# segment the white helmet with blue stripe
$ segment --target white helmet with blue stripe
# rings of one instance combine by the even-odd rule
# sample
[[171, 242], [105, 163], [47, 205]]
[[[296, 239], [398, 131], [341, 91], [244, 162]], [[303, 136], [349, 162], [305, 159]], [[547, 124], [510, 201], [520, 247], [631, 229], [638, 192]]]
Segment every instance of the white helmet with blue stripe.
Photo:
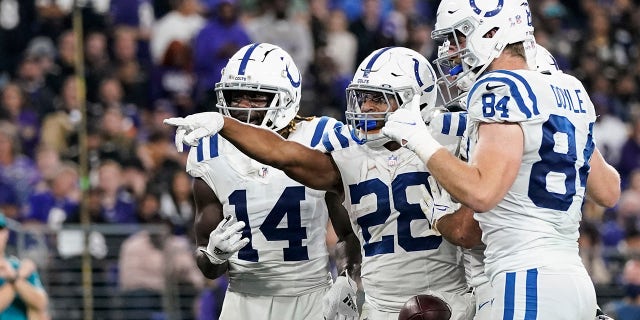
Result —
[[[278, 46], [266, 43], [255, 43], [243, 47], [230, 58], [226, 66], [222, 71], [222, 76], [220, 82], [216, 84], [215, 89], [217, 100], [216, 105], [223, 114], [277, 131], [286, 127], [298, 113], [301, 96], [301, 75], [297, 67], [289, 54]], [[266, 96], [266, 103], [259, 106], [243, 107], [235, 105], [231, 102], [234, 92], [245, 92]]]
[[520, 42], [524, 43], [528, 63], [536, 49], [530, 10], [527, 0], [444, 0], [440, 3], [437, 13], [437, 19], [432, 38], [441, 41], [438, 51], [438, 58], [434, 61], [440, 77], [437, 82], [442, 86], [441, 90], [444, 94], [443, 98], [446, 105], [450, 104], [464, 97], [478, 76], [483, 73], [493, 60], [500, 55], [507, 45]]
[[[388, 114], [396, 110], [392, 106], [397, 105], [398, 109], [410, 107], [415, 96], [419, 99], [418, 103], [424, 115], [436, 105], [437, 91], [435, 87], [435, 73], [428, 60], [416, 51], [401, 47], [388, 47], [374, 51], [362, 61], [346, 91], [347, 97], [347, 109], [345, 113], [346, 119], [352, 127], [356, 129], [355, 136], [362, 142], [368, 142], [381, 139], [384, 137], [380, 132]], [[387, 109], [379, 112], [365, 112], [361, 109], [365, 101], [375, 95], [380, 102], [386, 102]]]

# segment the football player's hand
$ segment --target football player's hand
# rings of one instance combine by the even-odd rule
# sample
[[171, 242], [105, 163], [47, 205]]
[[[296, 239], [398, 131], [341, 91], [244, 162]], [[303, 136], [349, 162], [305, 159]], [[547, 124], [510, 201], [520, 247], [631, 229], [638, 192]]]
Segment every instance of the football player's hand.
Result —
[[224, 124], [224, 118], [219, 112], [203, 112], [187, 116], [186, 118], [178, 117], [165, 119], [163, 122], [166, 124], [177, 127], [175, 138], [175, 144], [178, 151], [183, 152], [183, 143], [192, 146], [197, 146], [199, 139], [214, 135], [220, 131]]
[[433, 176], [429, 176], [428, 181], [432, 197], [425, 199], [426, 207], [425, 214], [432, 229], [438, 236], [440, 233], [435, 226], [436, 221], [443, 217], [445, 215], [452, 213], [454, 210], [454, 206], [447, 191], [440, 187]]
[[250, 240], [247, 238], [242, 238], [242, 230], [246, 224], [242, 221], [235, 221], [231, 216], [227, 216], [210, 234], [207, 248], [199, 247], [199, 250], [206, 255], [212, 264], [221, 264], [228, 260], [233, 254], [241, 249], [248, 244]]
[[358, 314], [356, 302], [357, 286], [354, 280], [351, 279], [346, 272], [346, 275], [337, 277], [335, 282], [327, 293], [323, 296], [323, 315], [326, 320], [357, 320], [359, 315]]
[[[411, 108], [405, 109], [400, 109], [392, 113], [386, 121], [385, 125], [382, 129], [382, 133], [389, 138], [397, 142], [415, 152], [425, 164], [436, 151], [443, 147], [432, 136], [429, 130], [423, 120], [418, 106], [412, 106], [417, 103], [411, 103]], [[420, 100], [414, 97], [413, 101]]]

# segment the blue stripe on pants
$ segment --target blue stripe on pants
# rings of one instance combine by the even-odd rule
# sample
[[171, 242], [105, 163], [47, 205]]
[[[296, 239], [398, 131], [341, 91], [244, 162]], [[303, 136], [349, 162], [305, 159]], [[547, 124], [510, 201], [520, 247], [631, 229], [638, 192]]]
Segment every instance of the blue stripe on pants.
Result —
[[514, 320], [515, 298], [515, 292], [516, 272], [511, 272], [507, 273], [506, 272], [504, 303], [503, 320]]
[[531, 269], [527, 270], [526, 283], [526, 308], [524, 320], [535, 320], [537, 317], [537, 277], [538, 273], [537, 269]]

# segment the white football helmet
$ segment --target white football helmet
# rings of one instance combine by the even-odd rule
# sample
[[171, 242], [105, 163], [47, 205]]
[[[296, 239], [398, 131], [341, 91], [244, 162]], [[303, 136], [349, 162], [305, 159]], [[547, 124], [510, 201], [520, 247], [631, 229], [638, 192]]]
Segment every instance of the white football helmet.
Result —
[[535, 58], [536, 66], [536, 70], [540, 72], [545, 73], [551, 74], [553, 73], [562, 72], [559, 67], [555, 58], [547, 49], [540, 45], [536, 43], [536, 54]]
[[[216, 106], [224, 114], [228, 116], [242, 112], [247, 112], [246, 117], [241, 117], [248, 123], [253, 123], [277, 131], [287, 126], [298, 113], [301, 96], [301, 75], [297, 67], [289, 54], [278, 46], [267, 43], [255, 43], [243, 47], [230, 58], [226, 66], [222, 71], [222, 76], [220, 82], [216, 84], [215, 89], [217, 100]], [[265, 107], [255, 107], [245, 108], [231, 105], [230, 97], [234, 90], [264, 93], [270, 98]], [[263, 119], [256, 122], [255, 116], [259, 117], [264, 115]]]
[[[445, 105], [450, 105], [465, 97], [478, 76], [483, 73], [492, 61], [499, 56], [507, 45], [520, 42], [524, 42], [528, 63], [535, 44], [530, 11], [527, 0], [444, 0], [440, 3], [437, 13], [437, 21], [432, 35], [432, 39], [443, 42], [438, 49], [438, 58], [433, 61], [439, 73], [438, 83]], [[492, 31], [496, 32], [491, 38], [486, 36]]]
[[[346, 91], [347, 97], [347, 109], [345, 113], [346, 119], [355, 131], [354, 135], [361, 143], [384, 139], [380, 131], [388, 114], [394, 111], [393, 102], [397, 104], [398, 109], [403, 108], [409, 108], [414, 103], [418, 105], [424, 118], [430, 118], [436, 103], [437, 95], [437, 90], [435, 86], [435, 73], [428, 60], [416, 51], [401, 47], [388, 47], [374, 51], [362, 61]], [[372, 97], [386, 103], [386, 110], [379, 112], [366, 112], [362, 110], [363, 103]], [[414, 102], [414, 97], [420, 100]]]

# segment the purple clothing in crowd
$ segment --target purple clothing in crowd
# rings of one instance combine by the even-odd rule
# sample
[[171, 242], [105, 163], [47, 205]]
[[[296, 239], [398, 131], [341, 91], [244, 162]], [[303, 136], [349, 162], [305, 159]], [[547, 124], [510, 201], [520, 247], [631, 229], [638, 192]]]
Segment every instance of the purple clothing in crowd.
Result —
[[623, 187], [626, 187], [629, 181], [628, 180], [632, 171], [635, 169], [640, 169], [640, 145], [633, 139], [631, 138], [626, 141], [622, 147], [621, 151], [620, 158], [617, 168], [620, 174], [622, 179], [622, 183]]
[[17, 201], [21, 207], [27, 204], [30, 196], [33, 193], [35, 185], [40, 181], [41, 177], [36, 167], [31, 159], [19, 154], [11, 165], [5, 166], [0, 165], [0, 181], [8, 184], [14, 187], [16, 194]]
[[224, 47], [228, 45], [234, 45], [239, 49], [251, 42], [242, 25], [238, 22], [229, 25], [221, 23], [218, 19], [214, 18], [208, 22], [195, 38], [193, 42], [194, 62], [194, 70], [197, 77], [196, 98], [199, 99], [206, 97], [205, 93], [209, 90], [213, 90], [215, 83], [220, 81], [222, 70], [228, 62], [229, 57], [224, 56], [220, 56], [219, 52]]
[[47, 191], [45, 192], [39, 193], [32, 196], [29, 201], [29, 208], [23, 220], [32, 220], [41, 222], [45, 224], [49, 222], [48, 221], [51, 210], [56, 209], [62, 210], [65, 214], [66, 220], [77, 215], [79, 210], [79, 203], [66, 198], [60, 199], [56, 199], [52, 192]]
[[107, 208], [103, 207], [101, 210], [101, 216], [103, 220], [107, 223], [138, 223], [138, 219], [136, 213], [136, 204], [133, 197], [126, 191], [122, 190], [118, 192], [118, 193], [116, 202], [112, 208]]

